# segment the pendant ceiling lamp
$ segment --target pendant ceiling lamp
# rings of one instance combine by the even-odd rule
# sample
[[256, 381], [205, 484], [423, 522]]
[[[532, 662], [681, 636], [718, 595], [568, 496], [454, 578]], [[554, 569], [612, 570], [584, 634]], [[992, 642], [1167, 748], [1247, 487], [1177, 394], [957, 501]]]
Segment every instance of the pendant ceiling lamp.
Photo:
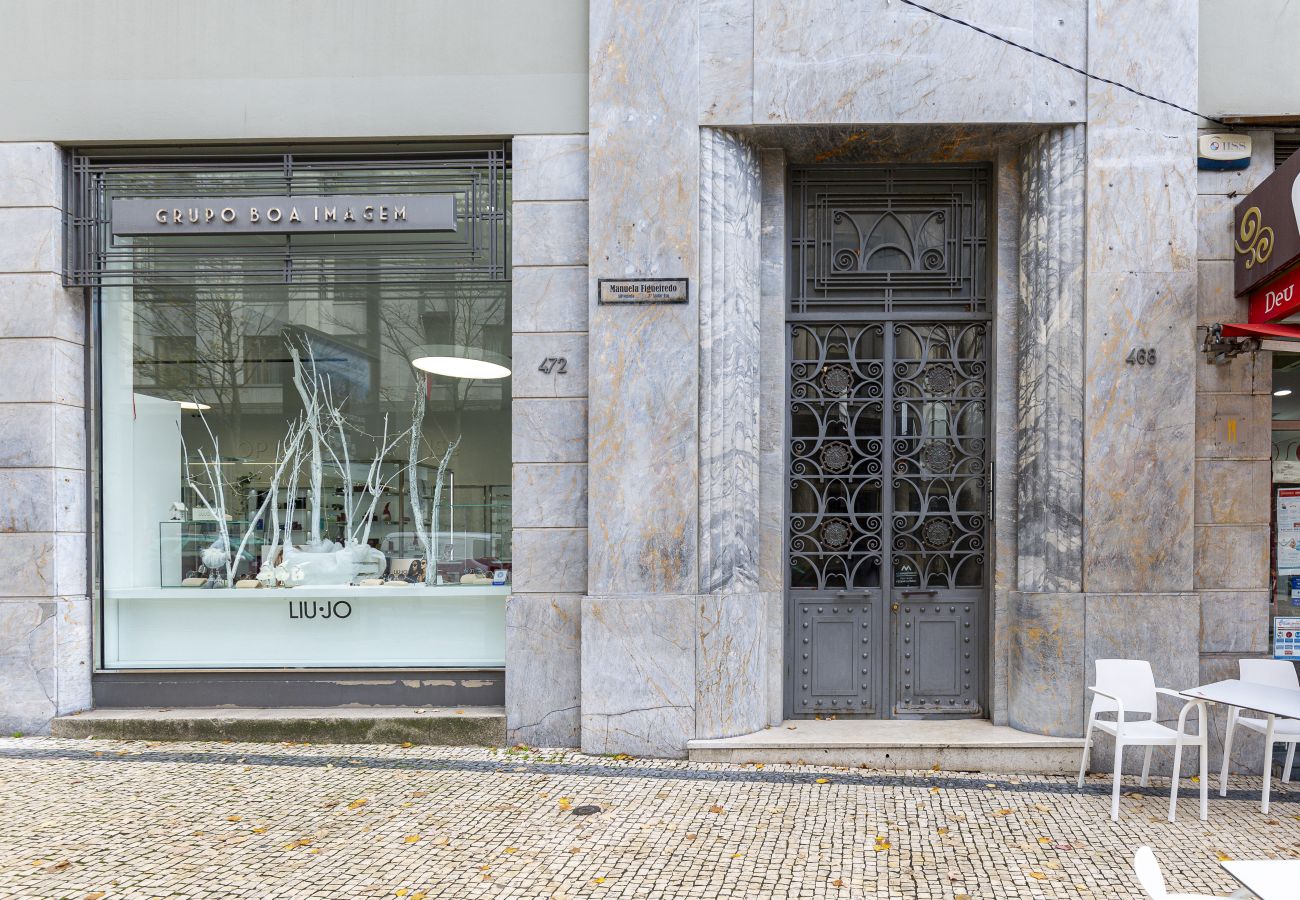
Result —
[[411, 363], [415, 368], [425, 372], [454, 378], [469, 379], [499, 379], [511, 376], [510, 361], [508, 357], [482, 348], [457, 345], [445, 344], [418, 347], [413, 350]]

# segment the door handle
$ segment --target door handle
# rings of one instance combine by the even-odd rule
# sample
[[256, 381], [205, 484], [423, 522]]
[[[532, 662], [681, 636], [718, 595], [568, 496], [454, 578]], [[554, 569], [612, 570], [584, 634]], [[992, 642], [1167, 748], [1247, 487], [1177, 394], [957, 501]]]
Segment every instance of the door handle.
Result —
[[902, 591], [900, 595], [904, 598], [907, 598], [915, 596], [937, 596], [939, 590], [933, 589], [929, 590]]

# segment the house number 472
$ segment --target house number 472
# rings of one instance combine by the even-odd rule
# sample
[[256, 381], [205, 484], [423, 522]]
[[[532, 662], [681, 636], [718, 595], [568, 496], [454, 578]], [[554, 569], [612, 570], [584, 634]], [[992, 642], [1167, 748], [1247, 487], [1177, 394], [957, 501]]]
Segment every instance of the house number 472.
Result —
[[1130, 365], [1147, 366], [1154, 366], [1157, 361], [1157, 353], [1156, 348], [1152, 347], [1146, 348], [1133, 348], [1125, 359], [1126, 363]]
[[548, 357], [539, 365], [538, 370], [544, 374], [566, 374], [567, 370], [567, 359], [562, 357]]

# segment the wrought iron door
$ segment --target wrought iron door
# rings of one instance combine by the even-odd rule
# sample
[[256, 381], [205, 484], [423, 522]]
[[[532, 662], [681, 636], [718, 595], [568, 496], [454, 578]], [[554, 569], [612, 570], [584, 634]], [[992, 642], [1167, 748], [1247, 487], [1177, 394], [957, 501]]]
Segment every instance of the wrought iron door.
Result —
[[791, 305], [788, 324], [787, 651], [789, 714], [884, 717], [983, 714], [990, 470], [988, 463], [988, 334], [984, 270], [984, 171], [976, 168], [848, 170], [817, 168], [793, 172]]

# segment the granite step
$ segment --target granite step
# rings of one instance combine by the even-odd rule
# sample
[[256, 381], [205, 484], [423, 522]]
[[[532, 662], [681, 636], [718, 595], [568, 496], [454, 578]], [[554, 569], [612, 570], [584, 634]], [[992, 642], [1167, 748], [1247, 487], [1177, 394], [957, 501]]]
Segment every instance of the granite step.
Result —
[[174, 741], [304, 742], [325, 744], [404, 743], [451, 746], [502, 746], [505, 742], [505, 716], [503, 707], [468, 706], [455, 708], [373, 707], [263, 708], [99, 708], [57, 718], [51, 723], [51, 734], [58, 737]]
[[836, 720], [790, 720], [755, 733], [726, 738], [693, 740], [688, 743], [688, 757], [691, 761], [737, 763], [778, 763], [861, 767], [889, 770], [927, 770], [1035, 774], [1068, 774], [1077, 772], [1083, 745], [1083, 738], [1063, 738], [1031, 734], [980, 719], [936, 720]]

